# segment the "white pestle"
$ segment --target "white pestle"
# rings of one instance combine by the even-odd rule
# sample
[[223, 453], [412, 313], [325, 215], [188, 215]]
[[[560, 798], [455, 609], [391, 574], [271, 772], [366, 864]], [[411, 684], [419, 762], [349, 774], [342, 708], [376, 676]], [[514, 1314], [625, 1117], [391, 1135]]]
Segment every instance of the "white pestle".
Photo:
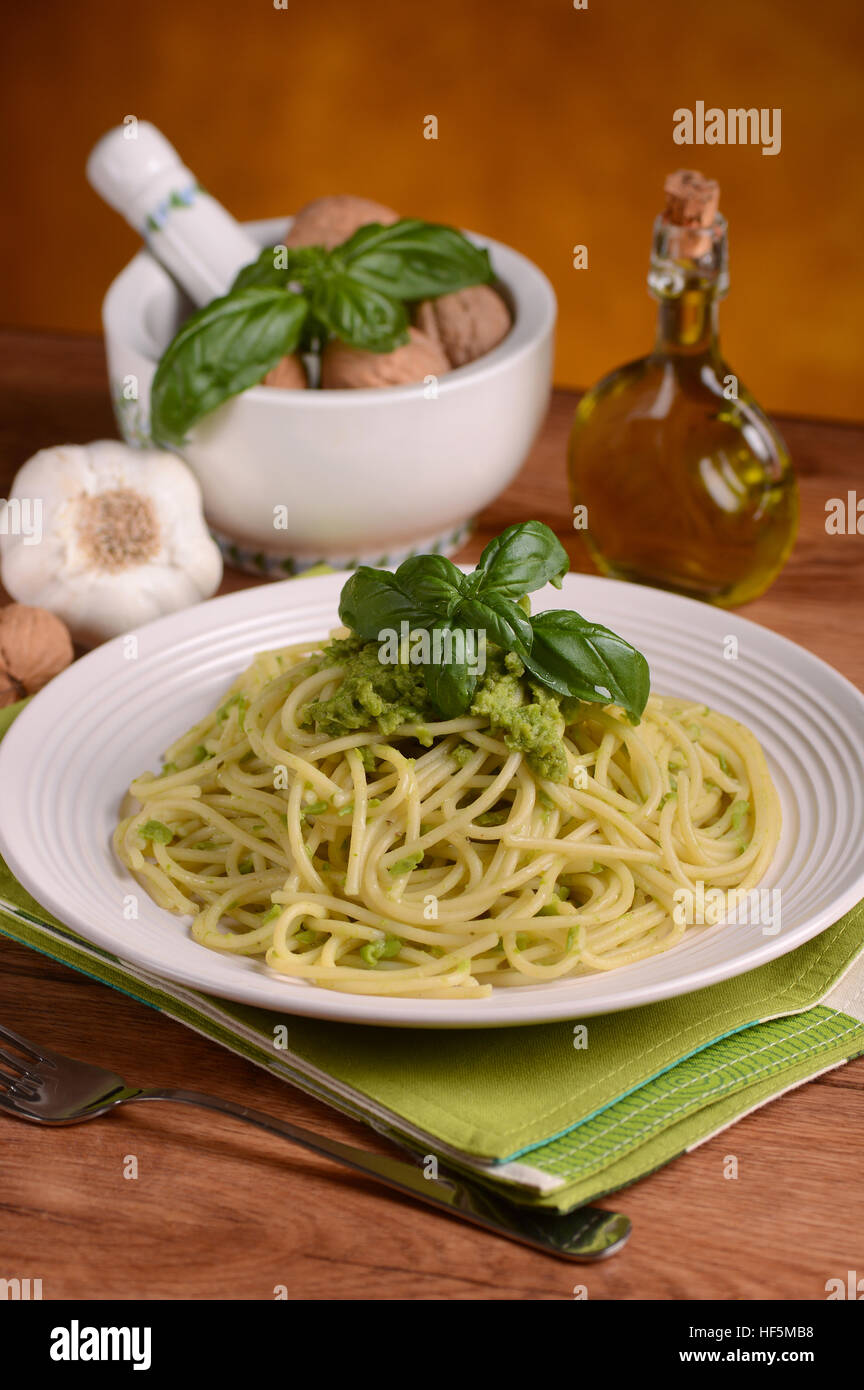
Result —
[[257, 258], [260, 248], [251, 237], [210, 194], [206, 193], [161, 132], [149, 122], [134, 119], [106, 133], [93, 149], [87, 163], [87, 179], [98, 194], [144, 237], [153, 256], [163, 265], [199, 307], [228, 291], [240, 269]]

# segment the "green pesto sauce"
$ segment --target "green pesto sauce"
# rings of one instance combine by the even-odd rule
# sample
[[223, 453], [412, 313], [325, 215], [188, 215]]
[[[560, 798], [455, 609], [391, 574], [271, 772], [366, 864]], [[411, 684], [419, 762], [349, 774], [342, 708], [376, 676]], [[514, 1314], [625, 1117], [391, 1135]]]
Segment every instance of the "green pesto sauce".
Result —
[[[387, 738], [402, 724], [434, 722], [442, 717], [429, 702], [421, 667], [409, 664], [382, 664], [378, 659], [379, 644], [351, 637], [333, 641], [325, 649], [319, 666], [338, 665], [345, 671], [338, 689], [330, 698], [311, 701], [301, 713], [301, 725], [336, 738], [357, 731], [379, 731]], [[469, 713], [486, 720], [509, 749], [523, 753], [536, 776], [561, 783], [567, 779], [567, 763], [562, 741], [565, 725], [575, 717], [580, 702], [568, 701], [525, 677], [523, 666], [516, 656], [493, 649], [487, 652], [486, 672], [479, 680]]]
[[334, 640], [324, 649], [320, 667], [341, 666], [345, 672], [336, 693], [328, 699], [311, 701], [302, 711], [301, 724], [333, 737], [340, 737], [350, 732], [378, 730], [387, 737], [403, 723], [421, 723], [436, 716], [429, 702], [421, 667], [414, 665], [385, 665], [378, 661], [379, 644], [354, 637]]
[[507, 747], [524, 754], [529, 765], [538, 777], [557, 782], [565, 781], [567, 776], [567, 761], [562, 742], [566, 722], [561, 710], [561, 698], [553, 692], [525, 677], [523, 665], [514, 654], [490, 653], [485, 674], [479, 683], [471, 707], [471, 714], [488, 718], [491, 726], [498, 731]]
[[471, 758], [478, 750], [472, 745], [463, 741], [453, 749], [450, 756], [460, 769], [464, 767]]

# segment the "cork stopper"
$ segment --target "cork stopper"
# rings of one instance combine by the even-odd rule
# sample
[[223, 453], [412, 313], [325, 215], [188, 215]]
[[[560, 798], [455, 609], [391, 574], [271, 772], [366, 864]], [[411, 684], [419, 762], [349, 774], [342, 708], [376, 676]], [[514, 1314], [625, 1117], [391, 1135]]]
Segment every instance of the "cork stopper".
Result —
[[712, 244], [712, 228], [718, 212], [720, 191], [717, 181], [705, 178], [699, 171], [680, 169], [666, 177], [664, 188], [666, 198], [663, 219], [670, 228], [680, 229], [669, 235], [669, 252], [676, 257], [698, 258], [710, 251]]

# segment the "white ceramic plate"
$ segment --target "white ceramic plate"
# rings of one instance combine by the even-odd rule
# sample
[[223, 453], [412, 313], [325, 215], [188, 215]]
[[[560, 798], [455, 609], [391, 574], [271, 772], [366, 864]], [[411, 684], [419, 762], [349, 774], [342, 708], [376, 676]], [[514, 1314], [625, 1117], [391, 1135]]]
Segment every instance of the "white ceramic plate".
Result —
[[[864, 895], [864, 696], [834, 670], [788, 641], [735, 615], [654, 590], [593, 577], [567, 575], [562, 594], [550, 589], [535, 597], [537, 607], [570, 606], [618, 631], [648, 655], [655, 689], [703, 701], [749, 725], [764, 746], [783, 805], [783, 838], [764, 886], [781, 888], [782, 928], [776, 936], [744, 923], [694, 929], [671, 951], [616, 971], [566, 981], [499, 989], [487, 1000], [410, 1000], [341, 994], [270, 973], [262, 964], [215, 953], [190, 940], [187, 922], [157, 908], [113, 856], [109, 843], [126, 785], [141, 770], [158, 767], [161, 750], [212, 707], [257, 650], [325, 635], [335, 623], [344, 573], [262, 586], [210, 602], [147, 625], [136, 633], [137, 656], [131, 654], [129, 637], [116, 639], [84, 657], [42, 691], [16, 721], [0, 746], [0, 847], [15, 874], [36, 899], [78, 933], [119, 957], [189, 987], [286, 1012], [374, 1024], [447, 1027], [513, 1025], [616, 1011], [692, 991], [745, 972], [798, 946], [832, 924]], [[139, 919], [124, 920], [124, 896], [138, 895]], [[738, 641], [738, 659], [727, 659], [730, 636]]]

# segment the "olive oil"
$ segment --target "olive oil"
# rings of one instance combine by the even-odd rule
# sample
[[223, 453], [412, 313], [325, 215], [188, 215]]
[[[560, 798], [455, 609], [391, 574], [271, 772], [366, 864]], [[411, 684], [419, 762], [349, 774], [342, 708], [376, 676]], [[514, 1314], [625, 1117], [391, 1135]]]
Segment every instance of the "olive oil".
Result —
[[718, 303], [728, 288], [726, 222], [717, 210], [717, 184], [689, 171], [680, 171], [666, 180], [667, 210], [656, 220], [648, 285], [659, 304], [657, 337], [653, 352], [608, 374], [583, 397], [576, 411], [569, 447], [569, 473], [575, 525], [582, 526], [591, 555], [603, 573], [676, 591], [724, 606], [744, 603], [764, 591], [781, 570], [794, 544], [798, 517], [797, 486], [789, 455], [780, 435], [722, 357], [717, 332]]

